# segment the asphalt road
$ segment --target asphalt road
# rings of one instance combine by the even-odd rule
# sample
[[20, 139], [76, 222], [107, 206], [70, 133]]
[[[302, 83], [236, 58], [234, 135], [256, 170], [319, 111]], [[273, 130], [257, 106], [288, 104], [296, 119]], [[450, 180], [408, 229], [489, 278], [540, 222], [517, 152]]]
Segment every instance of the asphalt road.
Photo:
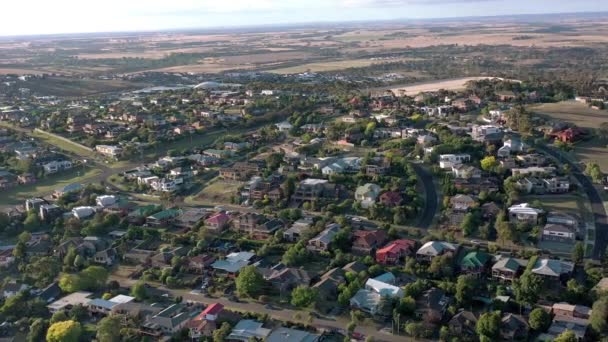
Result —
[[555, 150], [549, 147], [542, 147], [540, 149], [557, 159], [561, 162], [570, 165], [572, 171], [571, 173], [583, 187], [591, 204], [591, 208], [594, 216], [595, 226], [595, 244], [592, 254], [592, 258], [597, 260], [601, 259], [608, 245], [608, 227], [607, 214], [601, 196], [592, 182], [583, 172], [579, 166], [567, 158], [561, 156], [561, 152]]
[[422, 166], [418, 164], [412, 164], [415, 171], [422, 182], [425, 190], [425, 204], [423, 212], [416, 226], [417, 228], [426, 229], [430, 228], [432, 224], [438, 209], [438, 204], [437, 193], [433, 179], [433, 175], [426, 169]]

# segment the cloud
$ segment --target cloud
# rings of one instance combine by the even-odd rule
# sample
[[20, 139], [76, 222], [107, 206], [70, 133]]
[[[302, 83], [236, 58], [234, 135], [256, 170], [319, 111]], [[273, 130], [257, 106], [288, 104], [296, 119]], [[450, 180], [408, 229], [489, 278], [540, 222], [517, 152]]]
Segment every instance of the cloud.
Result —
[[394, 7], [410, 5], [436, 5], [447, 4], [470, 3], [484, 2], [499, 1], [497, 0], [341, 0], [340, 2], [343, 6], [348, 7]]

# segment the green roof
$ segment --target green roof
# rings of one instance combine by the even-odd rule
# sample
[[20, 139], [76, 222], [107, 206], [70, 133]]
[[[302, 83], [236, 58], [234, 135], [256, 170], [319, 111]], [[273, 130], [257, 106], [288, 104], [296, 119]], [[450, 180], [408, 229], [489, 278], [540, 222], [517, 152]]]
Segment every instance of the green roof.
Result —
[[475, 251], [473, 251], [466, 254], [459, 264], [462, 269], [474, 268], [481, 267], [487, 264], [490, 259], [490, 257], [487, 253]]
[[153, 215], [149, 216], [149, 218], [157, 220], [161, 220], [170, 218], [175, 217], [181, 214], [181, 210], [177, 209], [168, 209], [161, 211]]
[[142, 206], [138, 207], [132, 212], [131, 213], [132, 216], [144, 217], [148, 215], [149, 215], [149, 213], [157, 209], [159, 207], [153, 204], [149, 204], [151, 205]]

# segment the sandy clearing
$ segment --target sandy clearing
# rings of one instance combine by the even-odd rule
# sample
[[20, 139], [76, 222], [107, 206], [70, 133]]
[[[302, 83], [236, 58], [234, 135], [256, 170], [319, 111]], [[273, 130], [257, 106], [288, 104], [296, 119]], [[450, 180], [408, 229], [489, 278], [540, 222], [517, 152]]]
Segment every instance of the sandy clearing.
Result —
[[426, 82], [400, 87], [391, 88], [391, 91], [398, 95], [403, 96], [405, 95], [410, 96], [416, 95], [422, 92], [429, 92], [436, 91], [441, 89], [450, 90], [457, 90], [466, 88], [466, 83], [470, 81], [475, 81], [485, 79], [489, 79], [493, 77], [465, 77], [456, 79], [442, 80]]

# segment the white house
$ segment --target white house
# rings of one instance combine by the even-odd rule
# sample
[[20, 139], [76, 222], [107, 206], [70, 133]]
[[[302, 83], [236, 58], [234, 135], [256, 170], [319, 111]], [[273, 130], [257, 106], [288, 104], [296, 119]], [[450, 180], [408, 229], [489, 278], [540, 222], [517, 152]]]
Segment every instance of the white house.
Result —
[[278, 123], [274, 126], [276, 126], [280, 132], [289, 132], [293, 127], [293, 125], [286, 121]]
[[60, 171], [65, 170], [71, 169], [73, 165], [71, 161], [67, 160], [64, 160], [60, 161], [53, 161], [43, 165], [43, 170], [44, 168], [45, 173], [50, 174], [56, 173]]
[[508, 208], [510, 221], [514, 221], [520, 223], [525, 223], [536, 224], [540, 215], [544, 212], [542, 209], [538, 209], [536, 208], [530, 207], [528, 203], [522, 203], [517, 205], [514, 205]]
[[95, 148], [97, 152], [106, 156], [110, 157], [115, 158], [119, 157], [122, 153], [123, 151], [122, 147], [118, 146], [108, 145], [97, 145]]
[[368, 183], [364, 185], [357, 188], [355, 194], [355, 200], [361, 203], [362, 208], [368, 208], [374, 205], [382, 189], [377, 185], [372, 183]]
[[95, 213], [95, 208], [88, 206], [82, 206], [78, 207], [74, 207], [72, 210], [72, 215], [78, 219], [85, 219], [90, 217], [94, 215]]
[[451, 169], [453, 166], [468, 162], [470, 162], [471, 158], [472, 157], [468, 154], [443, 154], [439, 156], [439, 165], [441, 169]]
[[381, 275], [380, 277], [372, 278], [368, 279], [364, 289], [360, 289], [350, 300], [351, 307], [358, 309], [371, 314], [377, 314], [382, 297], [388, 297], [394, 299], [399, 299], [403, 298], [404, 294], [403, 290], [400, 288], [391, 284], [386, 283], [381, 280], [381, 277], [385, 277], [385, 275]]
[[113, 195], [101, 195], [96, 197], [96, 205], [100, 207], [107, 207], [111, 206], [116, 203], [117, 199], [117, 197]]

